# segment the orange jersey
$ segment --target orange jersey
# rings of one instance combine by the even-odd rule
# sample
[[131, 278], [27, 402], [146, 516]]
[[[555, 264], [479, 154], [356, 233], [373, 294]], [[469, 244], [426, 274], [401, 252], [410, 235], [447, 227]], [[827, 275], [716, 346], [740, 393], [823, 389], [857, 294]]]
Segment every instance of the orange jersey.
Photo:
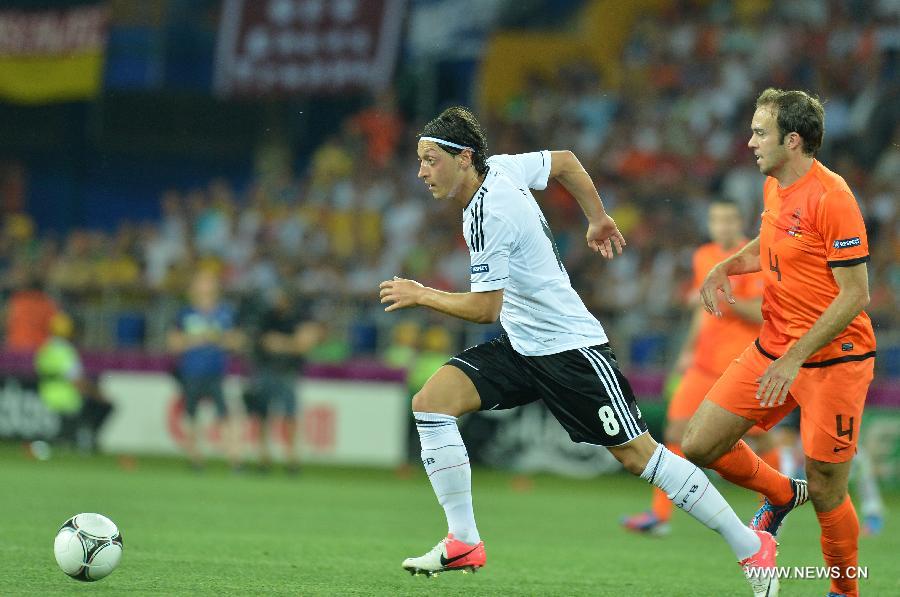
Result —
[[[759, 324], [747, 321], [728, 308], [727, 302], [722, 301], [720, 306], [723, 316], [719, 318], [703, 311], [695, 345], [693, 365], [717, 376], [722, 374], [728, 366], [759, 334], [760, 328]], [[706, 276], [713, 267], [739, 250], [745, 243], [729, 251], [714, 243], [707, 243], [696, 250], [693, 257], [694, 289], [698, 291]], [[762, 297], [763, 292], [763, 279], [761, 273], [755, 273], [729, 277], [734, 297], [738, 299], [750, 299]]]
[[[868, 243], [864, 222], [856, 200], [843, 178], [814, 161], [810, 171], [790, 186], [780, 189], [776, 179], [768, 177], [764, 185], [764, 205], [760, 233], [760, 260], [765, 279], [762, 310], [764, 319], [758, 346], [771, 358], [782, 356], [796, 341], [808, 331], [837, 296], [839, 289], [830, 268], [856, 265], [868, 261]], [[875, 338], [870, 318], [862, 311], [841, 333], [809, 359], [808, 363], [828, 363], [862, 359], [874, 356]]]

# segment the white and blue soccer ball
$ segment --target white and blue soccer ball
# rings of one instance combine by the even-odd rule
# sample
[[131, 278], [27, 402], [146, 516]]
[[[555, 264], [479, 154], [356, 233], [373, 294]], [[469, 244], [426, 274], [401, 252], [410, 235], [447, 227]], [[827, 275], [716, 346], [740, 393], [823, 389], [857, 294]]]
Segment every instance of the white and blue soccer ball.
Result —
[[59, 530], [54, 541], [54, 554], [59, 567], [68, 575], [80, 581], [96, 581], [109, 575], [118, 565], [122, 556], [123, 544], [122, 536], [115, 523], [105, 516], [94, 513], [82, 513], [69, 518]]

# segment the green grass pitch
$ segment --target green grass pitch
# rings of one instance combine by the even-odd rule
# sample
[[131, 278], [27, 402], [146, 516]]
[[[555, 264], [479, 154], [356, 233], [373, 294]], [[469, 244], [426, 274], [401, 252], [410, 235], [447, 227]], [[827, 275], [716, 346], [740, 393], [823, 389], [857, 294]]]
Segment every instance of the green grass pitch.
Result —
[[[45, 462], [31, 461], [17, 444], [0, 444], [0, 504], [3, 540], [0, 544], [0, 594], [5, 595], [549, 595], [749, 595], [749, 589], [722, 538], [677, 511], [669, 538], [653, 539], [629, 535], [617, 527], [620, 515], [646, 508], [650, 494], [645, 483], [621, 474], [589, 480], [572, 480], [540, 475], [524, 482], [510, 474], [479, 469], [474, 470], [475, 508], [488, 556], [487, 566], [476, 574], [445, 573], [435, 578], [411, 577], [399, 567], [403, 557], [422, 554], [446, 533], [443, 516], [423, 473], [416, 467], [407, 479], [389, 471], [309, 467], [297, 478], [276, 471], [266, 477], [249, 472], [236, 475], [216, 464], [202, 474], [193, 474], [182, 461], [143, 459], [124, 469], [116, 458], [59, 454]], [[105, 513], [119, 525], [126, 545], [121, 565], [112, 575], [96, 583], [81, 583], [64, 576], [53, 560], [52, 541], [58, 526], [72, 514], [90, 511]], [[887, 495], [889, 515], [883, 535], [862, 538], [860, 563], [870, 569], [862, 588], [867, 595], [900, 595], [900, 574], [897, 570], [900, 494]], [[817, 522], [810, 506], [791, 515], [781, 537], [780, 565], [821, 565]], [[783, 580], [782, 596], [825, 595], [827, 580]], [[719, 484], [742, 518], [748, 519], [755, 508], [755, 498], [742, 490]]]

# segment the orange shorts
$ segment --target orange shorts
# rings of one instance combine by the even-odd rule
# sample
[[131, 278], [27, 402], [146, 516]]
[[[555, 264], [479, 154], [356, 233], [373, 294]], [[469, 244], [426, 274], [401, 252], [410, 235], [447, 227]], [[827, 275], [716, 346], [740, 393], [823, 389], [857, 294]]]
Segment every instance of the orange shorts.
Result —
[[[696, 367], [691, 367], [686, 370], [670, 400], [667, 411], [667, 421], [686, 421], [690, 419], [720, 376]], [[766, 432], [755, 425], [748, 433], [755, 436]]]
[[729, 367], [707, 395], [707, 399], [735, 414], [754, 421], [767, 431], [796, 407], [800, 406], [800, 433], [805, 455], [812, 459], [825, 462], [846, 462], [855, 455], [864, 405], [868, 389], [874, 375], [874, 358], [841, 363], [819, 368], [801, 368], [783, 405], [774, 407], [762, 407], [757, 396], [758, 380], [773, 361], [761, 354], [752, 343]]

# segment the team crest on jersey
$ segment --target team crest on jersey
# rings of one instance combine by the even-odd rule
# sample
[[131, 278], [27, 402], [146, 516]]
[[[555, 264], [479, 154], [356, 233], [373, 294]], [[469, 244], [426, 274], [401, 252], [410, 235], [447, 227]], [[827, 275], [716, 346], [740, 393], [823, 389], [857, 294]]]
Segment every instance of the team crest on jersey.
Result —
[[842, 239], [833, 241], [833, 248], [838, 249], [860, 246], [861, 242], [860, 236], [847, 239]]
[[471, 265], [471, 273], [474, 274], [485, 273], [489, 272], [489, 264], [481, 264], [477, 265]]

